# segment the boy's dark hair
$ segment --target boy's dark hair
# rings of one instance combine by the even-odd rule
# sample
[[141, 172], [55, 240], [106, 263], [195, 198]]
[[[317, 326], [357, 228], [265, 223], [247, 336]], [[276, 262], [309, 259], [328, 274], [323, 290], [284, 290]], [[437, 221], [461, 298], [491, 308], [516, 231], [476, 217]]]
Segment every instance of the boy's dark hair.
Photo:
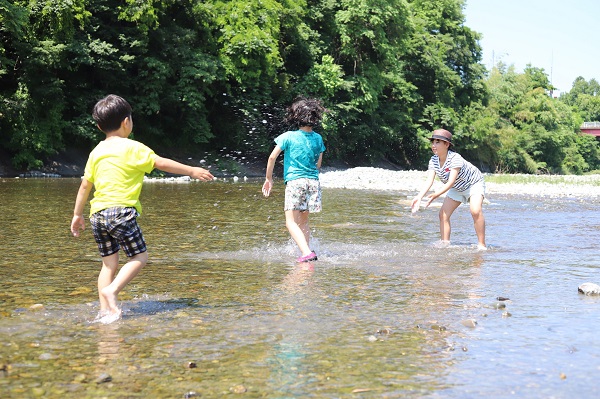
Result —
[[130, 117], [132, 113], [132, 109], [129, 103], [121, 97], [113, 94], [110, 94], [96, 103], [93, 109], [92, 116], [94, 120], [98, 125], [101, 131], [108, 133], [119, 129], [123, 120], [128, 117]]
[[328, 111], [323, 107], [319, 99], [299, 97], [294, 102], [287, 110], [287, 113], [285, 119], [286, 123], [298, 125], [298, 127], [305, 126], [315, 127], [321, 122], [323, 114]]

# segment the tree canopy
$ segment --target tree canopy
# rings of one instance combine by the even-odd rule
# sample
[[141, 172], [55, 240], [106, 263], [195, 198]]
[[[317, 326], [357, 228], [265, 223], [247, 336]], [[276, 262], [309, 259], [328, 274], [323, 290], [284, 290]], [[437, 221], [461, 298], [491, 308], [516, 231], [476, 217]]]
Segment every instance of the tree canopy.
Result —
[[15, 167], [39, 167], [46, 157], [69, 146], [91, 147], [101, 138], [89, 115], [96, 100], [110, 93], [119, 94], [133, 104], [136, 140], [165, 149], [217, 151], [223, 147], [262, 155], [270, 150], [273, 137], [289, 127], [282, 124], [282, 110], [299, 95], [320, 97], [329, 111], [320, 129], [328, 145], [328, 158], [365, 165], [385, 159], [406, 168], [422, 168], [431, 154], [427, 137], [432, 128], [444, 127], [454, 132], [459, 150], [487, 171], [581, 173], [598, 168], [598, 144], [594, 138], [577, 133], [581, 121], [600, 119], [600, 87], [596, 81], [575, 80], [572, 91], [556, 100], [549, 95], [553, 89], [544, 70], [529, 65], [522, 74], [501, 63], [488, 73], [481, 62], [480, 35], [465, 25], [464, 0], [125, 0], [0, 0], [0, 146], [10, 153]]

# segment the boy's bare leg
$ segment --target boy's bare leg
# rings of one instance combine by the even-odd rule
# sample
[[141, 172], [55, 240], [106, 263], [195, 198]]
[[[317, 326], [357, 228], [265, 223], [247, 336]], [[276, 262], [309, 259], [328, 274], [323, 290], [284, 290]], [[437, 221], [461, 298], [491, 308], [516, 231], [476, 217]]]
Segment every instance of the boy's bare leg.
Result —
[[[303, 256], [310, 254], [311, 252], [308, 245], [308, 241], [306, 235], [308, 232], [308, 212], [302, 212], [295, 210], [289, 210], [285, 212], [286, 222], [286, 226], [292, 238], [296, 243], [301, 251]], [[302, 213], [306, 213], [305, 220], [304, 222], [306, 231], [304, 231], [300, 225], [300, 223], [303, 223], [303, 218]]]
[[117, 305], [117, 297], [119, 293], [139, 272], [146, 264], [148, 259], [148, 256], [147, 252], [143, 252], [132, 257], [129, 260], [120, 270], [112, 282], [108, 285], [101, 289], [100, 294], [106, 302], [107, 309], [109, 314], [114, 314], [120, 312]]
[[475, 230], [477, 236], [478, 242], [478, 246], [481, 250], [487, 248], [485, 240], [485, 220], [482, 209], [483, 200], [483, 196], [478, 196], [475, 198], [471, 197], [469, 202], [471, 214], [473, 218]]
[[100, 315], [104, 314], [109, 311], [109, 306], [105, 298], [101, 293], [104, 288], [111, 284], [114, 279], [115, 274], [118, 267], [119, 257], [118, 252], [111, 255], [102, 258], [102, 267], [98, 277], [98, 290], [100, 306]]
[[440, 228], [441, 241], [450, 242], [451, 228], [450, 218], [452, 214], [461, 203], [458, 201], [453, 200], [448, 197], [446, 197], [439, 212]]

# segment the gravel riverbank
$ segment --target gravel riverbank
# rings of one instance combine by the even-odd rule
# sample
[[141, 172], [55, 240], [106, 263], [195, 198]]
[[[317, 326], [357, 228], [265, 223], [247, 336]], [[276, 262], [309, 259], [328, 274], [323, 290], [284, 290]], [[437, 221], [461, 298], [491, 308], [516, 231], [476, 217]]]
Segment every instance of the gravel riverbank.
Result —
[[[489, 196], [496, 194], [507, 194], [555, 197], [600, 197], [600, 175], [570, 176], [554, 175], [486, 175], [486, 188]], [[368, 167], [359, 167], [343, 170], [324, 170], [319, 177], [323, 188], [337, 188], [406, 191], [417, 193], [426, 179], [426, 171], [398, 171]], [[440, 181], [436, 178], [434, 185], [441, 186]]]

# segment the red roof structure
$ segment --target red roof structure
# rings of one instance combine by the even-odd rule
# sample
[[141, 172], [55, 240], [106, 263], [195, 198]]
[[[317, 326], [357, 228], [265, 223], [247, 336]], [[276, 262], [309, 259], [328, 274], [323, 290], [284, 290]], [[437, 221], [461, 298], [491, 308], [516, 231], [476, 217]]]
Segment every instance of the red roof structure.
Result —
[[600, 122], [585, 122], [581, 125], [580, 129], [582, 133], [596, 136], [600, 136]]

